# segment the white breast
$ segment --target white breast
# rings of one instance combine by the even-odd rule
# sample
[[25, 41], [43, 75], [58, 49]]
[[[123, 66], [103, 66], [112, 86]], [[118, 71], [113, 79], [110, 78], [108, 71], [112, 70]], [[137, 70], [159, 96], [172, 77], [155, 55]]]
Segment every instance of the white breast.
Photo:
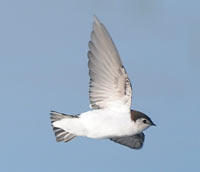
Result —
[[104, 109], [102, 110], [94, 110], [86, 112], [82, 114], [81, 115], [79, 119], [81, 123], [84, 127], [86, 131], [87, 131], [85, 136], [92, 138], [107, 138], [112, 137], [129, 135], [133, 135], [135, 131], [134, 130], [134, 123], [131, 119], [130, 116], [130, 112], [121, 112], [113, 111], [108, 109]]

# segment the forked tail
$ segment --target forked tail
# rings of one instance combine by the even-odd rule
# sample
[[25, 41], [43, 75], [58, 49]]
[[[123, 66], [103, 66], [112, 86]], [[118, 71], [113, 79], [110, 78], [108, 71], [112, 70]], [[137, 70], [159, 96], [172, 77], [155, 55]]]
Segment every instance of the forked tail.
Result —
[[75, 135], [70, 133], [60, 128], [56, 127], [54, 127], [53, 123], [57, 121], [59, 121], [65, 118], [78, 118], [78, 116], [76, 115], [69, 115], [53, 111], [51, 111], [50, 116], [51, 114], [50, 118], [51, 120], [51, 124], [53, 128], [54, 134], [55, 132], [56, 140], [57, 142], [61, 142], [62, 141], [67, 142], [74, 138], [75, 137], [77, 136]]

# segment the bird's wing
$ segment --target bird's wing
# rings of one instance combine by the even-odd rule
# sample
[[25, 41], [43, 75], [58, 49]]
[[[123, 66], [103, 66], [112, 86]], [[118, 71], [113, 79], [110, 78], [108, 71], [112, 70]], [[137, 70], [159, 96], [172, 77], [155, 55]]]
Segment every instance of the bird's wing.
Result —
[[142, 148], [144, 141], [145, 137], [144, 133], [142, 133], [135, 135], [131, 136], [119, 137], [111, 138], [109, 139], [115, 142], [129, 147], [133, 149], [138, 149]]
[[91, 33], [91, 40], [89, 43], [89, 49], [88, 54], [89, 62], [88, 62], [90, 81], [89, 95], [90, 101], [90, 106], [94, 109], [100, 109], [109, 107], [113, 105], [113, 102], [117, 102], [125, 106], [130, 109], [132, 98], [132, 92], [131, 83], [129, 79], [125, 69], [122, 64], [119, 54], [109, 34], [103, 24], [95, 17], [93, 25], [93, 30]]

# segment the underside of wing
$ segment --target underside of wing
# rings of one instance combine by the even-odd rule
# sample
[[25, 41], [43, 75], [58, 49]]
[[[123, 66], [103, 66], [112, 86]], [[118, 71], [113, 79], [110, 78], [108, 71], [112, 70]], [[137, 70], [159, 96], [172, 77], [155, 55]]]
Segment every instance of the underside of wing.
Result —
[[144, 141], [145, 137], [144, 133], [142, 133], [135, 135], [131, 136], [121, 137], [111, 138], [109, 139], [115, 142], [129, 147], [133, 149], [138, 149], [142, 148]]
[[131, 106], [132, 92], [131, 84], [125, 69], [122, 64], [119, 54], [109, 34], [103, 24], [95, 17], [93, 25], [93, 30], [91, 34], [91, 40], [89, 43], [89, 49], [88, 56], [89, 60], [88, 63], [90, 79], [90, 83], [89, 94], [91, 107], [94, 109], [105, 108], [111, 106], [113, 102], [117, 101], [124, 105], [126, 105], [128, 109]]

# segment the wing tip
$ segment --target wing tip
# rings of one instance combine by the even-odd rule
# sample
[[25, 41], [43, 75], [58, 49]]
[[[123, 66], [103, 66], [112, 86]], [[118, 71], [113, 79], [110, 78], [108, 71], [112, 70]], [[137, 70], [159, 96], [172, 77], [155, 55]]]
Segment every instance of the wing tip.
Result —
[[98, 19], [96, 15], [93, 15], [93, 20], [95, 25], [96, 24], [100, 25], [101, 23], [99, 19]]
[[95, 14], [93, 16], [94, 22], [99, 22], [99, 20]]

